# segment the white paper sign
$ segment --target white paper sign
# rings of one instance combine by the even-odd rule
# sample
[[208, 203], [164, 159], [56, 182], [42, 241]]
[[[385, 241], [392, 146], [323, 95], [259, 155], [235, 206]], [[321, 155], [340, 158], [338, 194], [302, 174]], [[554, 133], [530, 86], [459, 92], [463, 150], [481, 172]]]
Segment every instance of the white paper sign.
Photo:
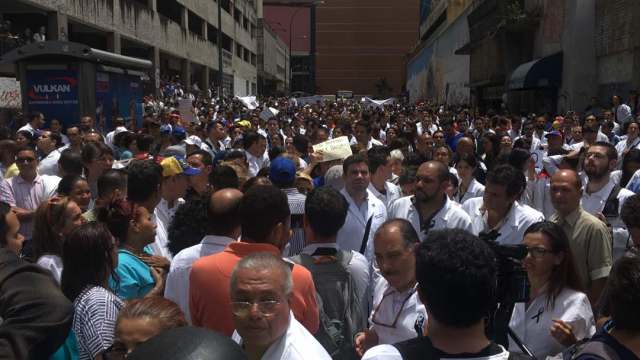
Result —
[[363, 101], [364, 102], [366, 107], [369, 108], [375, 107], [380, 108], [384, 107], [385, 105], [389, 105], [395, 103], [395, 98], [391, 98], [383, 100], [374, 100], [370, 98], [364, 96]]
[[0, 108], [10, 108], [19, 109], [22, 105], [20, 89], [20, 83], [14, 78], [0, 78]]
[[350, 146], [349, 141], [347, 136], [342, 136], [337, 138], [329, 140], [313, 146], [314, 152], [322, 152], [323, 156], [322, 162], [331, 161], [333, 160], [344, 159], [352, 155], [352, 151]]
[[315, 105], [316, 104], [321, 103], [325, 100], [324, 99], [321, 95], [316, 95], [312, 96], [295, 98], [292, 99], [294, 105], [297, 106], [303, 106], [309, 104]]
[[193, 101], [190, 99], [179, 99], [178, 102], [178, 109], [183, 120], [190, 122], [194, 122], [197, 120], [196, 119], [193, 106]]
[[257, 101], [255, 96], [240, 97], [236, 96], [236, 100], [237, 98], [247, 109], [252, 110], [256, 109], [259, 105]]
[[271, 118], [276, 116], [279, 112], [277, 109], [268, 107], [270, 108], [266, 108], [260, 113], [259, 117], [265, 121], [267, 121]]

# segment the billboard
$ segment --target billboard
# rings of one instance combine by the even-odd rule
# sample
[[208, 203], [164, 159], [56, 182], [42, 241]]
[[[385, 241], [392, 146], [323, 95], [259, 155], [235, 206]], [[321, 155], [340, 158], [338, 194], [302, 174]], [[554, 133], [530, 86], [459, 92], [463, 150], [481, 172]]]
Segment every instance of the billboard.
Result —
[[77, 122], [80, 116], [79, 111], [78, 86], [78, 72], [75, 70], [28, 70], [26, 74], [26, 105], [29, 112], [38, 111], [43, 113], [47, 119], [57, 118], [66, 125]]
[[117, 73], [103, 72], [96, 72], [96, 118], [104, 122], [107, 129], [111, 129], [111, 123], [114, 118], [119, 117], [124, 118], [127, 125], [133, 120], [139, 128], [141, 124], [142, 116], [142, 107], [143, 87], [142, 82], [139, 77]]

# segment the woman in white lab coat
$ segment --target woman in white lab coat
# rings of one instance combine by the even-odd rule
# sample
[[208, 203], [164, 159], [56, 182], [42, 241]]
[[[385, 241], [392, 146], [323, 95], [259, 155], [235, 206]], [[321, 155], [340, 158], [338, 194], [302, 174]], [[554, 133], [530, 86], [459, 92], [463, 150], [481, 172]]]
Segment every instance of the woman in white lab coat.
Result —
[[[530, 283], [530, 298], [528, 303], [516, 303], [509, 325], [528, 348], [539, 359], [555, 355], [576, 342], [595, 333], [595, 324], [590, 302], [585, 294], [581, 291], [582, 283], [574, 267], [574, 262], [569, 245], [569, 240], [560, 226], [552, 222], [542, 221], [532, 225], [525, 231], [523, 242], [529, 253], [522, 262]], [[511, 338], [508, 351], [515, 352], [521, 351]]]
[[471, 154], [462, 154], [456, 163], [455, 167], [457, 171], [460, 182], [457, 192], [454, 197], [454, 200], [460, 204], [469, 199], [483, 196], [485, 187], [479, 182], [475, 178], [473, 174], [478, 165], [478, 160]]

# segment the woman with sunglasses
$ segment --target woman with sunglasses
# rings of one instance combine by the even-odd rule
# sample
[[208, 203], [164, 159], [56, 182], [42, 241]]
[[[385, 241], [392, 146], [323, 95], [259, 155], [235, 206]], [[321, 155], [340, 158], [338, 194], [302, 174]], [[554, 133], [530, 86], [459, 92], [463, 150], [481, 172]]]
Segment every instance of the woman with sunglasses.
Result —
[[[521, 262], [526, 272], [530, 285], [529, 301], [525, 303], [516, 303], [509, 325], [531, 352], [539, 359], [555, 355], [584, 338], [592, 336], [595, 332], [595, 324], [590, 302], [582, 290], [582, 283], [575, 268], [568, 238], [560, 225], [546, 220], [532, 225], [525, 231], [523, 245], [527, 247], [528, 254]], [[509, 351], [520, 352], [520, 348], [510, 339]]]

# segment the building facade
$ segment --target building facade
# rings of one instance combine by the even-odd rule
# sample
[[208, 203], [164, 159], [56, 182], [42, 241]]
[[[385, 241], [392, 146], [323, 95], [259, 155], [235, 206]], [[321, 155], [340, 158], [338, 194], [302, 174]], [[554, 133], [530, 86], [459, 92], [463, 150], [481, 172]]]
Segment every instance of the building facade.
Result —
[[[217, 85], [219, 71], [218, 46], [222, 47], [223, 85], [226, 93], [243, 96], [257, 93], [258, 76], [257, 72], [258, 54], [257, 43], [258, 21], [256, 0], [219, 0], [222, 11], [220, 27], [218, 23], [218, 5], [217, 1], [185, 0], [14, 0], [0, 2], [0, 15], [11, 22], [13, 33], [21, 35], [28, 31], [37, 32], [41, 27], [45, 27], [47, 40], [65, 40], [86, 44], [94, 48], [153, 61], [153, 69], [149, 75], [152, 80], [152, 88], [158, 88], [161, 80], [179, 77], [187, 88], [197, 87], [203, 91]], [[13, 70], [10, 66], [3, 66], [0, 72], [10, 76]], [[218, 39], [218, 30], [222, 28], [220, 45]]]

